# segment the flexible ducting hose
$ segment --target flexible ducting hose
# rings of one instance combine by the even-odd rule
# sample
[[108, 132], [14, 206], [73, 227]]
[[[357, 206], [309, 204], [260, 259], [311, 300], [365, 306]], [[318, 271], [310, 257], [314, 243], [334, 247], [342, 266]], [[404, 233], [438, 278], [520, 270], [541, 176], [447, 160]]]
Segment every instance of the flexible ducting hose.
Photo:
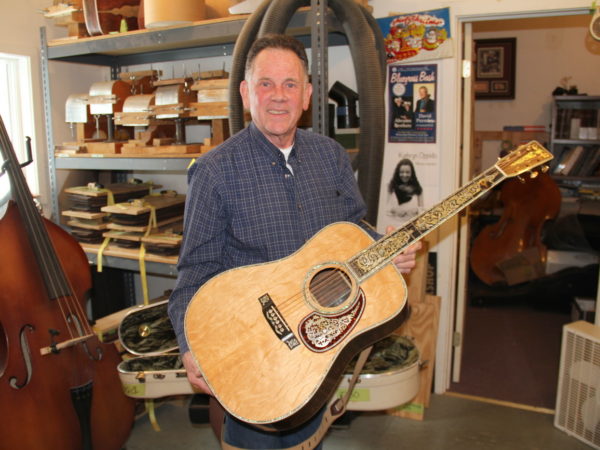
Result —
[[[373, 28], [375, 21], [366, 19], [370, 14], [365, 8], [361, 8], [354, 0], [329, 0], [329, 5], [340, 22], [348, 41], [354, 64], [360, 102], [361, 132], [359, 138], [359, 151], [353, 165], [358, 171], [358, 186], [368, 206], [367, 220], [374, 225], [376, 221], [383, 160], [383, 152], [385, 136], [384, 75], [381, 53], [383, 46], [383, 39], [380, 31], [375, 32]], [[239, 83], [243, 78], [245, 58], [249, 48], [257, 35], [261, 36], [267, 33], [283, 33], [296, 10], [301, 7], [310, 5], [310, 0], [265, 0], [251, 16], [236, 41], [231, 73], [230, 88], [230, 129], [233, 134], [243, 128], [243, 108], [239, 93]]]
[[244, 110], [239, 87], [241, 82], [244, 78], [244, 72], [246, 56], [251, 46], [255, 39], [263, 19], [263, 17], [272, 0], [264, 0], [250, 16], [245, 23], [236, 41], [232, 56], [232, 66], [229, 78], [229, 122], [230, 134], [232, 135], [243, 129], [245, 125], [244, 120]]

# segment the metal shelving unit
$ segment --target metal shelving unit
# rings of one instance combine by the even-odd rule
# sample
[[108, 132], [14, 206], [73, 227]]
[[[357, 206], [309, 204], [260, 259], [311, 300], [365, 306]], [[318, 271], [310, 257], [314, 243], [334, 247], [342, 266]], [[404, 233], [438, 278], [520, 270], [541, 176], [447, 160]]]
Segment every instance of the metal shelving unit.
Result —
[[[58, 222], [59, 213], [56, 170], [64, 169], [77, 170], [90, 170], [131, 171], [134, 166], [136, 170], [161, 171], [185, 171], [193, 158], [187, 156], [158, 158], [154, 157], [127, 157], [100, 155], [89, 157], [55, 157], [48, 63], [52, 61], [110, 67], [112, 79], [116, 79], [122, 67], [159, 62], [169, 62], [218, 56], [231, 56], [234, 44], [248, 16], [242, 16], [214, 20], [191, 25], [157, 29], [132, 31], [128, 33], [77, 39], [68, 39], [52, 42], [47, 41], [45, 28], [40, 28], [41, 48], [41, 66], [46, 128], [46, 138], [52, 206], [52, 219]], [[320, 2], [321, 20], [314, 24], [311, 10], [304, 9], [297, 12], [293, 17], [286, 32], [296, 36], [308, 49], [316, 43], [310, 39], [319, 25], [322, 37], [324, 23], [322, 14], [326, 9], [326, 0], [312, 0]], [[345, 35], [340, 31], [342, 27], [334, 16], [328, 15], [326, 20], [327, 38], [315, 41], [324, 46], [349, 45]], [[102, 262], [108, 266], [136, 270], [136, 261], [110, 257]], [[167, 264], [153, 263], [147, 268], [152, 272], [171, 275], [175, 273], [174, 266]], [[319, 55], [319, 77], [326, 76], [326, 52], [321, 48], [313, 48], [313, 55]], [[87, 253], [91, 263], [95, 263], [95, 255]], [[316, 79], [313, 72], [313, 84]]]

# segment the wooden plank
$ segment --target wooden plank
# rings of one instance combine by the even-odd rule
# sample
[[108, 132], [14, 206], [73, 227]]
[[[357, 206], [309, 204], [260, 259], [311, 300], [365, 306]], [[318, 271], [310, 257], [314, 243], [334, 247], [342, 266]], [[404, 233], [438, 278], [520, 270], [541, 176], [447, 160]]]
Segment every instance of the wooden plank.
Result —
[[132, 215], [138, 215], [150, 212], [152, 207], [158, 209], [175, 205], [182, 204], [185, 202], [185, 195], [181, 194], [175, 194], [173, 195], [150, 195], [146, 196], [141, 199], [136, 199], [130, 202], [119, 203], [114, 205], [108, 205], [101, 208], [103, 212]]
[[197, 117], [200, 119], [207, 119], [228, 118], [229, 114], [229, 102], [209, 102], [207, 103], [190, 103], [190, 108], [192, 108], [192, 112], [189, 115]]
[[[111, 230], [121, 231], [126, 232], [132, 232], [145, 233], [148, 229], [148, 225], [135, 226], [133, 225], [124, 225], [113, 223], [108, 223], [107, 228]], [[157, 222], [157, 226], [159, 229], [183, 220], [183, 215], [173, 217]]]
[[[103, 256], [111, 256], [139, 261], [139, 249], [128, 249], [109, 244], [103, 252]], [[146, 253], [143, 261], [154, 262], [176, 265], [178, 260], [178, 256], [164, 256]], [[97, 254], [100, 247], [100, 244], [95, 244], [79, 243], [85, 252], [93, 254]]]
[[[159, 188], [163, 186], [159, 185], [154, 185], [150, 183], [142, 183], [138, 184], [130, 183], [112, 183], [107, 185], [103, 188], [98, 188], [86, 186], [78, 186], [68, 187], [64, 189], [65, 193], [81, 195], [93, 197], [104, 197], [108, 195], [108, 191], [112, 192], [115, 195], [132, 193], [144, 191], [150, 193], [153, 188]], [[92, 217], [84, 217], [88, 219]]]
[[61, 212], [64, 216], [76, 218], [88, 220], [96, 220], [100, 219], [101, 220], [108, 215], [107, 213], [99, 212], [78, 211], [72, 210], [65, 210]]
[[415, 303], [424, 301], [426, 293], [426, 287], [428, 264], [428, 243], [424, 239], [422, 242], [422, 247], [417, 254], [416, 261], [416, 266], [412, 269], [410, 273], [404, 276], [407, 286], [407, 299], [410, 305]]
[[171, 145], [146, 146], [128, 145], [124, 145], [121, 150], [121, 153], [125, 155], [159, 155], [188, 154], [197, 154], [202, 153], [202, 144], [175, 144]]
[[108, 228], [108, 222], [98, 223], [83, 222], [80, 220], [70, 220], [66, 222], [68, 226], [74, 228], [78, 228], [92, 230], [96, 230], [100, 231]]
[[439, 318], [441, 298], [437, 296], [426, 295], [424, 301], [414, 303], [411, 307], [411, 315], [405, 323], [396, 333], [412, 338], [420, 353], [420, 359], [424, 366], [419, 373], [420, 381], [419, 391], [412, 401], [397, 408], [389, 410], [387, 413], [395, 416], [417, 420], [424, 420], [425, 408], [429, 406], [432, 386]]
[[92, 154], [117, 154], [121, 152], [121, 148], [125, 142], [86, 142], [87, 153]]

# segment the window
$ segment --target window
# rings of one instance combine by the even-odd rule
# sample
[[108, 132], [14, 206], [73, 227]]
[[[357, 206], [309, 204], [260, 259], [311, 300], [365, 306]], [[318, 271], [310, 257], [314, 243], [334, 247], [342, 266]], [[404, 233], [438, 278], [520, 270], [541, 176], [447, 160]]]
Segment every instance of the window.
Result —
[[[32, 149], [35, 149], [35, 131], [33, 109], [30, 57], [27, 56], [0, 53], [0, 103], [0, 114], [12, 143], [18, 159], [23, 163], [26, 159], [26, 136], [31, 137]], [[34, 162], [23, 170], [31, 192], [35, 195], [39, 194], [39, 185], [35, 158]], [[0, 204], [8, 196], [9, 188], [8, 176], [0, 176]]]

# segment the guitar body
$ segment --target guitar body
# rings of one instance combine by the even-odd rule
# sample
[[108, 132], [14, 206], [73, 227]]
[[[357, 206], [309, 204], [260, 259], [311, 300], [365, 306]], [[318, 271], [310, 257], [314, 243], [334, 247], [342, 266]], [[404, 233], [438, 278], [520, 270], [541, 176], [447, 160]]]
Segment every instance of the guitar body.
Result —
[[258, 425], [266, 423], [280, 430], [298, 425], [309, 419], [330, 399], [346, 366], [359, 351], [395, 330], [403, 322], [406, 299], [406, 286], [403, 278], [391, 262], [360, 282], [343, 262], [374, 243], [373, 239], [357, 225], [341, 222], [326, 226], [294, 254], [273, 262], [242, 267], [223, 272], [210, 280], [197, 291], [188, 308], [185, 319], [186, 339], [205, 379], [225, 409], [241, 420]]

